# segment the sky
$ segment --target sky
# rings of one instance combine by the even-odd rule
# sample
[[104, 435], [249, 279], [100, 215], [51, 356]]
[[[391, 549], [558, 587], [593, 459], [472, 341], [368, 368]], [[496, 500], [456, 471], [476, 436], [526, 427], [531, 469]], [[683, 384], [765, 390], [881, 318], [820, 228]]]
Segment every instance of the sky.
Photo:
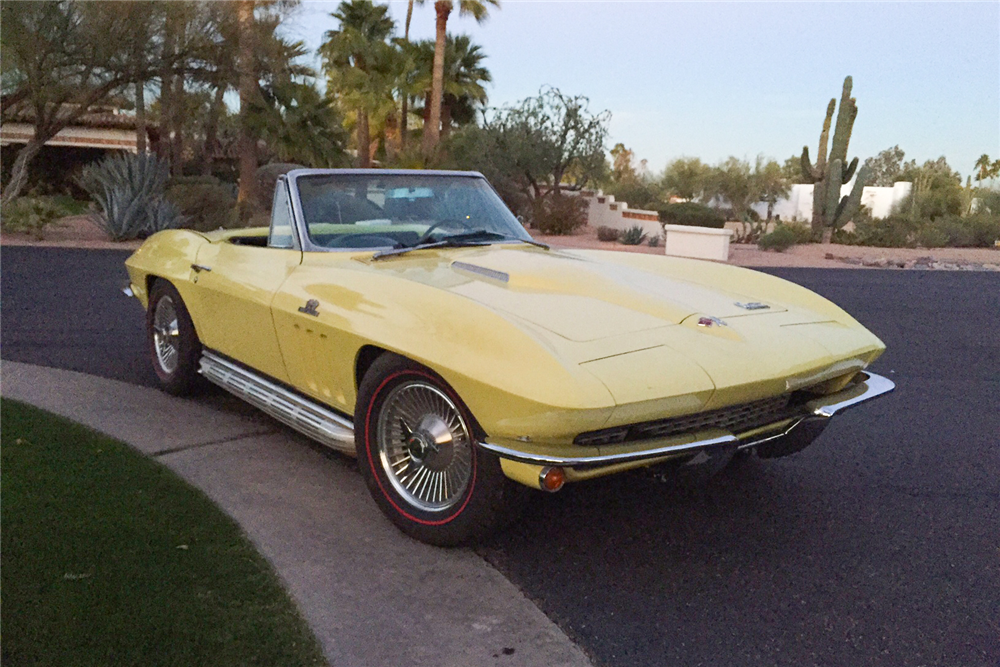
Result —
[[[671, 160], [686, 155], [715, 164], [731, 155], [750, 160], [760, 154], [783, 161], [807, 145], [814, 157], [828, 101], [840, 97], [844, 76], [852, 75], [859, 110], [848, 154], [864, 159], [896, 144], [918, 163], [943, 156], [965, 177], [983, 152], [1000, 159], [1000, 2], [644, 2], [504, 0], [483, 25], [453, 12], [448, 31], [467, 34], [484, 49], [494, 81], [488, 88], [490, 107], [512, 104], [551, 84], [567, 94], [588, 96], [592, 111], [611, 110], [609, 148], [621, 141], [656, 174]], [[304, 0], [289, 23], [288, 34], [315, 49], [337, 22], [329, 16], [338, 3], [324, 0]], [[415, 8], [410, 39], [434, 38], [433, 1]], [[388, 2], [401, 36], [407, 2]]]

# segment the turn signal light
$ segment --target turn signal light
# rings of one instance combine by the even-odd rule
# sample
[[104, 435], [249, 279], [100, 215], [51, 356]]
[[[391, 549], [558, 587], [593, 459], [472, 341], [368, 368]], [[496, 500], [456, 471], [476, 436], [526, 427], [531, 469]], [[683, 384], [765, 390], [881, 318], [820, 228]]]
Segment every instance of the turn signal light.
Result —
[[553, 493], [559, 491], [563, 486], [565, 482], [565, 471], [560, 467], [546, 467], [541, 470], [539, 477], [539, 481], [541, 489]]

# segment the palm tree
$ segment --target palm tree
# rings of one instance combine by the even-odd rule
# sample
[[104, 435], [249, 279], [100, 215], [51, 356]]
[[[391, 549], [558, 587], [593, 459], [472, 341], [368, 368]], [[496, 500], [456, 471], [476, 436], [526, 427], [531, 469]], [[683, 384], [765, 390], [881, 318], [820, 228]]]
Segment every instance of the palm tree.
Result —
[[374, 4], [369, 0], [343, 0], [331, 16], [340, 22], [340, 29], [328, 31], [320, 50], [326, 72], [332, 88], [339, 91], [345, 102], [355, 110], [358, 157], [358, 166], [367, 167], [371, 165], [370, 149], [371, 145], [369, 121], [371, 113], [377, 111], [392, 99], [392, 91], [395, 84], [397, 53], [386, 41], [395, 29], [395, 24], [388, 14], [388, 7]]
[[[423, 146], [425, 154], [429, 154], [435, 149], [440, 137], [441, 108], [444, 89], [444, 64], [446, 48], [447, 20], [454, 7], [454, 0], [435, 0], [436, 22], [436, 34], [430, 112], [424, 129]], [[458, 0], [460, 16], [471, 15], [478, 23], [484, 21], [488, 15], [488, 5], [500, 6], [499, 0]]]
[[254, 101], [258, 83], [254, 65], [255, 59], [255, 0], [239, 0], [238, 9], [238, 44], [239, 48], [238, 67], [240, 105], [239, 162], [239, 181], [238, 202], [243, 205], [244, 215], [249, 216], [249, 206], [256, 201], [256, 172], [257, 168], [256, 141], [251, 134], [251, 106]]
[[[487, 94], [483, 84], [492, 82], [491, 72], [482, 65], [487, 56], [480, 46], [473, 43], [467, 35], [452, 36], [448, 34], [446, 43], [442, 89], [441, 122], [441, 136], [445, 135], [451, 130], [453, 122], [459, 126], [474, 121], [476, 106], [486, 103]], [[433, 78], [433, 60], [435, 44], [427, 39], [414, 45], [414, 56], [417, 72], [411, 93], [421, 95], [425, 98], [423, 112], [426, 128], [430, 112]]]
[[[400, 149], [405, 151], [407, 142], [408, 120], [409, 108], [408, 110], [409, 96], [404, 90], [402, 96], [402, 102], [400, 122]], [[414, 5], [416, 4], [423, 5], [426, 0], [408, 0], [407, 11], [404, 28], [403, 47], [404, 51], [409, 45], [409, 33]]]
[[991, 161], [989, 155], [983, 153], [974, 165], [977, 170], [976, 179], [981, 185], [983, 180], [988, 180], [995, 177], [1000, 174], [1000, 160], [995, 161]]
[[480, 46], [472, 43], [467, 34], [447, 39], [441, 115], [441, 131], [443, 135], [449, 133], [453, 119], [463, 124], [473, 121], [476, 104], [485, 104], [488, 95], [482, 84], [492, 82], [491, 73], [482, 64], [486, 57]]

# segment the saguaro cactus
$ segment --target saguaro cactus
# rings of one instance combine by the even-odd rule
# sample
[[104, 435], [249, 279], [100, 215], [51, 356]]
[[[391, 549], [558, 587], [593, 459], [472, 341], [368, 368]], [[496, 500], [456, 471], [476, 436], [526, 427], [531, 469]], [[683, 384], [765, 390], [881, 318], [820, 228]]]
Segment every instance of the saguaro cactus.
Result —
[[860, 205], [861, 194], [870, 174], [869, 169], [861, 168], [850, 195], [840, 198], [841, 186], [849, 182], [857, 169], [860, 160], [856, 157], [847, 164], [847, 153], [854, 122], [858, 111], [855, 98], [851, 97], [852, 79], [849, 75], [845, 79], [832, 142], [828, 157], [827, 150], [831, 125], [836, 107], [836, 99], [830, 99], [820, 139], [815, 166], [810, 160], [808, 146], [804, 146], [801, 161], [802, 172], [806, 182], [814, 184], [812, 228], [816, 233], [841, 227], [855, 215]]

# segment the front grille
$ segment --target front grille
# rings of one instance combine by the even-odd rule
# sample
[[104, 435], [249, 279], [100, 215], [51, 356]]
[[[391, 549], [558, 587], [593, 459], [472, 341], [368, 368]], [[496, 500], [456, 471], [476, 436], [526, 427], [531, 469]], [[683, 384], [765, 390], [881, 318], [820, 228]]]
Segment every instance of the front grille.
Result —
[[575, 438], [574, 443], [578, 445], [594, 446], [663, 438], [713, 428], [739, 433], [770, 424], [792, 416], [808, 397], [796, 393], [779, 396], [705, 412], [582, 433]]

